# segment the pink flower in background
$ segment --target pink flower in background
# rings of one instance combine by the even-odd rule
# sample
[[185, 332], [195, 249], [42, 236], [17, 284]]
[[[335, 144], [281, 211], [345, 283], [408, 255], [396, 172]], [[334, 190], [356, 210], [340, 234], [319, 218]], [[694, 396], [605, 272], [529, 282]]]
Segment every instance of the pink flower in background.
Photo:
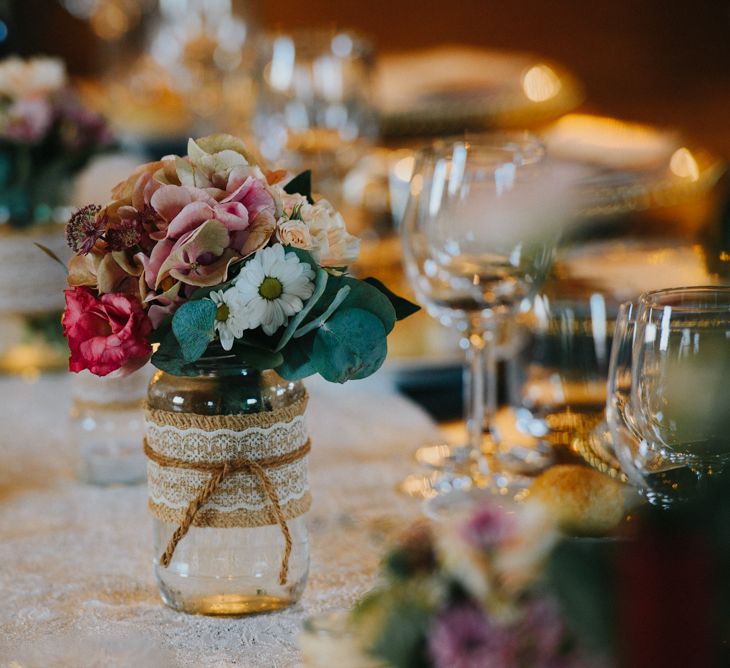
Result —
[[515, 524], [513, 519], [507, 511], [499, 505], [494, 504], [480, 508], [468, 521], [463, 527], [462, 534], [464, 540], [477, 550], [489, 550], [498, 547], [510, 534], [514, 530]]
[[66, 308], [63, 319], [63, 331], [69, 342], [70, 351], [69, 368], [73, 373], [86, 369], [102, 377], [120, 369], [125, 375], [143, 366], [149, 359], [152, 349], [147, 339], [152, 329], [152, 325], [139, 300], [126, 294], [117, 293], [105, 294], [98, 298], [88, 289], [80, 287], [65, 290]]
[[61, 138], [64, 145], [73, 150], [82, 149], [89, 146], [108, 145], [112, 143], [114, 138], [112, 133], [104, 118], [99, 114], [81, 105], [76, 97], [68, 91], [63, 91], [58, 100], [57, 104], [60, 127]]
[[520, 636], [521, 644], [531, 649], [533, 654], [526, 663], [542, 666], [559, 656], [567, 635], [567, 630], [559, 607], [553, 600], [546, 598], [539, 598], [529, 601], [524, 608], [522, 618], [517, 626], [517, 632]]
[[429, 633], [428, 652], [436, 668], [515, 668], [517, 655], [513, 635], [509, 629], [493, 623], [475, 606], [463, 604], [446, 610], [437, 617]]

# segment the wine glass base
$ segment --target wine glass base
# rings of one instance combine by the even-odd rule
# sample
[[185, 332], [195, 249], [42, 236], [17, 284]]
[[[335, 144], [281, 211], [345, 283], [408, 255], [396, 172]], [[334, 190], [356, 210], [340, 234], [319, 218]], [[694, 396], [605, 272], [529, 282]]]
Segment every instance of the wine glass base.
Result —
[[498, 452], [494, 455], [496, 460], [504, 469], [513, 473], [528, 475], [534, 475], [550, 467], [555, 461], [552, 447], [543, 441], [536, 441], [533, 445], [527, 446], [520, 444], [501, 444]]
[[470, 513], [481, 504], [490, 503], [498, 503], [500, 499], [507, 500], [519, 500], [525, 493], [531, 483], [531, 479], [524, 476], [515, 475], [504, 472], [492, 472], [483, 476], [476, 476], [471, 487], [465, 488], [453, 488], [449, 490], [442, 490], [430, 497], [425, 499], [422, 505], [422, 510], [425, 516], [434, 521], [444, 521]]
[[455, 490], [462, 491], [474, 487], [474, 482], [470, 474], [458, 474], [451, 471], [442, 471], [434, 470], [429, 472], [409, 474], [395, 488], [400, 494], [414, 498], [427, 499], [443, 493], [448, 493]]
[[436, 470], [452, 469], [468, 459], [469, 450], [466, 446], [456, 445], [452, 445], [444, 442], [425, 445], [420, 447], [415, 451], [413, 456], [417, 464], [425, 468]]

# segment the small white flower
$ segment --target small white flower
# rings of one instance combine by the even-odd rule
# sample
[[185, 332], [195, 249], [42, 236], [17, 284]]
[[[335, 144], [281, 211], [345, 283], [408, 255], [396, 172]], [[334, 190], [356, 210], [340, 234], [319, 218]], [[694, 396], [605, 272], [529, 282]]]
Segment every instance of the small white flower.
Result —
[[231, 350], [235, 339], [241, 337], [245, 328], [244, 309], [238, 295], [234, 289], [229, 289], [225, 291], [220, 290], [209, 293], [209, 297], [217, 307], [215, 326], [215, 330], [218, 334], [223, 350]]
[[289, 317], [299, 312], [303, 307], [303, 302], [312, 295], [314, 288], [314, 271], [309, 264], [300, 262], [299, 258], [293, 253], [286, 254], [284, 248], [280, 243], [260, 250], [244, 265], [232, 288], [243, 305], [246, 329], [252, 329], [261, 326], [265, 334], [272, 335], [278, 328], [287, 323]]

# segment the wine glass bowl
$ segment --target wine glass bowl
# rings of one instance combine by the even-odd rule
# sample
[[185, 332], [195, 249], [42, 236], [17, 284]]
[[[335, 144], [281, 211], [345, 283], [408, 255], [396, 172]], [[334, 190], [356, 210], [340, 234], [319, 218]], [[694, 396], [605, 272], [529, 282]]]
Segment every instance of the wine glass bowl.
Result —
[[263, 157], [272, 163], [279, 163], [292, 170], [302, 169], [305, 164], [314, 166], [316, 179], [325, 194], [332, 197], [343, 175], [357, 161], [362, 151], [377, 136], [377, 121], [371, 95], [371, 81], [374, 62], [372, 48], [366, 40], [353, 33], [338, 31], [308, 29], [285, 33], [278, 33], [262, 39], [258, 45], [256, 72], [257, 96], [253, 119], [253, 128]]
[[[407, 220], [403, 227], [405, 268], [417, 297], [431, 315], [447, 326], [466, 332], [472, 329], [482, 329], [497, 317], [511, 314], [538, 283], [541, 268], [548, 259], [543, 248], [526, 244], [520, 233], [526, 224], [528, 204], [524, 199], [526, 187], [540, 170], [543, 153], [541, 145], [529, 136], [497, 138], [491, 144], [486, 141], [439, 142], [419, 155], [411, 185], [411, 207], [418, 207], [405, 213], [413, 225]], [[510, 230], [512, 220], [517, 224]]]
[[639, 300], [631, 362], [631, 383], [627, 401], [625, 389], [621, 395], [624, 406], [620, 405], [614, 392], [613, 407], [610, 396], [608, 409], [622, 461], [628, 475], [640, 484], [650, 501], [663, 505], [690, 498], [700, 491], [710, 477], [724, 469], [730, 461], [730, 419], [726, 406], [727, 386], [730, 382], [730, 287], [693, 287], [661, 290], [644, 294]]

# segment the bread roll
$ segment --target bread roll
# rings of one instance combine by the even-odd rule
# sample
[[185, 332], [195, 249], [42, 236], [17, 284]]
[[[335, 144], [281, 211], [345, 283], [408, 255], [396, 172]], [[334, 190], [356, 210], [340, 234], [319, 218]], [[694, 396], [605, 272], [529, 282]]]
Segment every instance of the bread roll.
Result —
[[575, 465], [558, 465], [550, 468], [537, 477], [530, 489], [529, 497], [545, 505], [560, 527], [566, 533], [591, 536], [602, 535], [614, 529], [621, 521], [624, 515], [624, 502], [621, 484], [605, 475], [587, 467]]

